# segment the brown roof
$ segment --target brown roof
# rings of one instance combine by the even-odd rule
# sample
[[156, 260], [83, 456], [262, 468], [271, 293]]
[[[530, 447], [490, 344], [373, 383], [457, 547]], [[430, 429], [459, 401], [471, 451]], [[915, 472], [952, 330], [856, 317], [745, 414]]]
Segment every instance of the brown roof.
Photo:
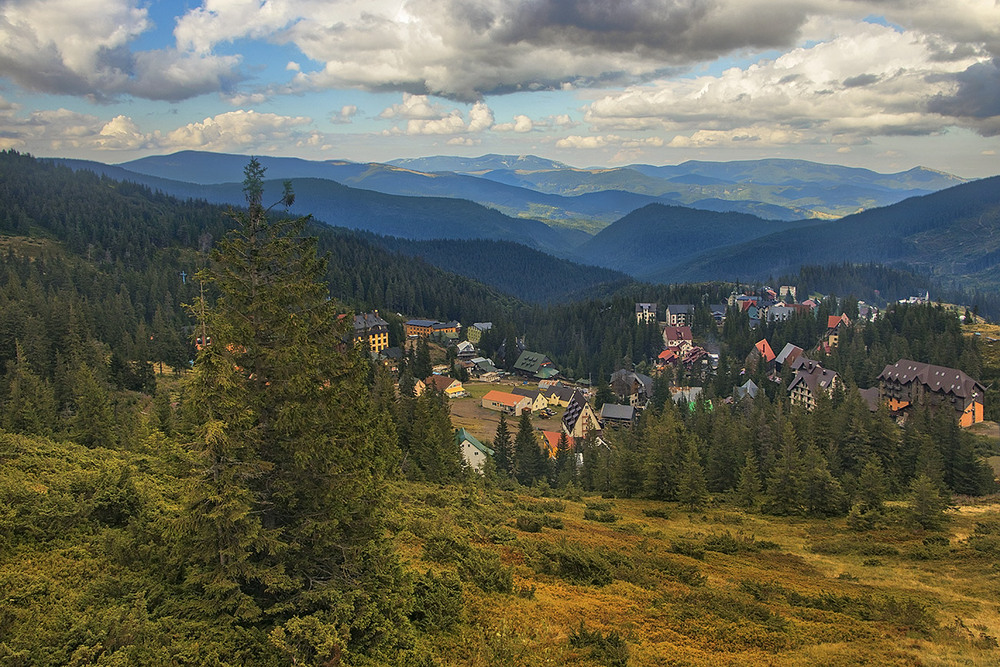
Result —
[[680, 326], [676, 327], [666, 327], [664, 330], [664, 340], [692, 340], [691, 328], [687, 326]]
[[454, 383], [457, 381], [450, 377], [439, 375], [433, 375], [424, 379], [425, 386], [433, 386], [438, 391], [443, 392]]
[[805, 383], [814, 396], [819, 388], [828, 390], [832, 385], [837, 376], [836, 372], [824, 368], [814, 361], [807, 360], [808, 363], [801, 366], [787, 389], [790, 391], [801, 383]]
[[901, 359], [894, 364], [886, 366], [878, 378], [895, 381], [905, 385], [917, 380], [925, 385], [929, 390], [938, 393], [950, 393], [960, 398], [967, 399], [977, 395], [981, 399], [985, 393], [985, 389], [983, 385], [960, 370], [918, 362], [906, 359]]

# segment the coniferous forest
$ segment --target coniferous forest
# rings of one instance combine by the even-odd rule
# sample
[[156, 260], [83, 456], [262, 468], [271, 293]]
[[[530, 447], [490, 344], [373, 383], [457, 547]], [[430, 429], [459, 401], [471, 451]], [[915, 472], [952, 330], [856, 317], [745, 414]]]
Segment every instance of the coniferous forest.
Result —
[[[602, 296], [540, 305], [386, 248], [354, 233], [285, 215], [295, 192], [266, 201], [266, 166], [251, 160], [243, 184], [247, 207], [233, 210], [161, 194], [7, 151], [0, 158], [0, 665], [465, 665], [846, 664], [957, 664], [964, 657], [988, 665], [1000, 656], [995, 595], [1000, 522], [994, 507], [996, 441], [974, 436], [944, 412], [918, 411], [900, 428], [884, 407], [872, 411], [857, 389], [871, 387], [884, 366], [902, 357], [958, 368], [987, 383], [987, 419], [997, 419], [999, 369], [952, 312], [932, 305], [894, 306], [866, 325], [845, 330], [836, 349], [813, 358], [839, 373], [844, 384], [807, 412], [790, 406], [783, 386], [747, 358], [758, 340], [813, 348], [830, 314], [856, 316], [873, 283], [892, 300], [926, 286], [918, 275], [870, 265], [802, 269], [801, 287], [829, 292], [818, 312], [752, 328], [745, 314], [733, 309], [718, 329], [707, 305], [725, 302], [735, 284], [657, 285], [601, 283]], [[399, 378], [351, 343], [351, 313], [377, 308], [390, 322], [392, 343], [402, 344], [401, 322], [411, 316], [494, 322], [478, 346], [501, 366], [513, 367], [517, 342], [544, 353], [569, 377], [592, 380], [604, 399], [610, 374], [620, 368], [648, 371], [663, 344], [658, 326], [635, 323], [634, 302], [694, 303], [694, 334], [719, 351], [718, 369], [669, 370], [656, 377], [652, 400], [633, 428], [560, 441], [549, 456], [529, 416], [503, 418], [486, 444], [494, 453], [479, 476], [463, 466], [446, 397], [432, 388], [415, 397], [412, 383], [430, 372], [425, 343], [403, 359]], [[748, 378], [762, 388], [756, 400], [725, 401]], [[672, 385], [702, 387], [701, 399], [674, 404]]]

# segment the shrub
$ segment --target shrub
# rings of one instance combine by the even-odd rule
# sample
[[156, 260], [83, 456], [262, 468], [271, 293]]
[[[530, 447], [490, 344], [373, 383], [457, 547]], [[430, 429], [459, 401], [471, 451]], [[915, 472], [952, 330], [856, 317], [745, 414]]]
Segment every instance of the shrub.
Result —
[[543, 526], [550, 528], [563, 530], [564, 526], [563, 519], [560, 517], [556, 517], [547, 515], [543, 515], [541, 519]]
[[569, 639], [570, 645], [575, 648], [589, 648], [591, 659], [608, 667], [627, 667], [629, 656], [628, 646], [617, 631], [609, 631], [606, 635], [597, 630], [589, 631], [582, 620], [579, 628], [571, 632]]
[[513, 576], [511, 568], [503, 565], [500, 560], [499, 555], [491, 551], [480, 549], [470, 549], [467, 554], [463, 556], [458, 565], [458, 573], [462, 580], [473, 583], [485, 592], [495, 592], [509, 594], [513, 591]]
[[460, 622], [463, 608], [463, 591], [461, 582], [455, 574], [448, 572], [436, 577], [429, 569], [425, 574], [418, 577], [414, 583], [413, 609], [409, 618], [419, 629], [427, 631], [447, 631]]
[[653, 518], [670, 519], [670, 513], [668, 510], [661, 508], [648, 508], [641, 510], [645, 516]]
[[599, 511], [591, 509], [586, 509], [584, 512], [584, 519], [605, 523], [612, 523], [618, 520], [619, 517], [612, 512], [604, 511]]
[[542, 528], [542, 521], [536, 518], [522, 515], [516, 518], [516, 526], [520, 531], [535, 533], [541, 532]]
[[456, 562], [466, 555], [470, 549], [468, 544], [459, 540], [454, 536], [441, 533], [429, 535], [424, 544], [424, 555], [425, 559], [435, 562], [442, 563], [451, 563]]
[[608, 584], [613, 580], [611, 565], [602, 554], [575, 543], [570, 543], [563, 540], [557, 544], [538, 543], [532, 563], [533, 568], [539, 573], [553, 575], [575, 584], [601, 586]]
[[596, 501], [586, 502], [586, 507], [591, 510], [608, 512], [606, 511], [612, 511], [614, 507], [612, 503], [608, 502]]
[[697, 559], [703, 561], [705, 554], [705, 548], [700, 544], [691, 540], [678, 539], [671, 542], [671, 552]]

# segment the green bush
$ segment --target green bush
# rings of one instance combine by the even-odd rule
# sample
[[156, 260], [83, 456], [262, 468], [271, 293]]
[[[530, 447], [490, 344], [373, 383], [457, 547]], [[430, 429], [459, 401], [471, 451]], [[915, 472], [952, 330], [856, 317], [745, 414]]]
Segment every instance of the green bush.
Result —
[[413, 609], [409, 619], [420, 629], [426, 631], [447, 631], [460, 622], [463, 609], [463, 591], [461, 581], [454, 573], [446, 572], [438, 576], [429, 570], [424, 574], [417, 577], [414, 583]]
[[535, 533], [541, 532], [542, 528], [542, 521], [536, 518], [522, 515], [516, 518], [516, 526], [520, 531]]
[[458, 573], [462, 580], [474, 584], [485, 592], [495, 592], [509, 594], [513, 592], [513, 579], [512, 568], [502, 565], [499, 555], [494, 552], [482, 549], [470, 549], [468, 553], [462, 557], [458, 565]]
[[532, 567], [538, 573], [553, 575], [575, 584], [601, 586], [608, 584], [613, 580], [612, 566], [601, 553], [578, 544], [563, 540], [556, 544], [541, 542], [535, 545], [535, 553], [532, 559]]
[[586, 507], [591, 510], [597, 511], [606, 512], [612, 511], [614, 507], [613, 503], [600, 501], [592, 501], [586, 503]]
[[575, 648], [591, 648], [590, 656], [593, 660], [607, 667], [627, 667], [629, 659], [629, 648], [617, 631], [609, 631], [606, 635], [597, 630], [592, 631], [587, 629], [583, 621], [581, 621], [579, 628], [571, 632], [569, 639], [570, 645]]
[[612, 512], [606, 511], [599, 511], [591, 509], [586, 509], [584, 512], [584, 519], [605, 523], [612, 523], [618, 520], [618, 516]]
[[563, 519], [560, 517], [556, 517], [548, 515], [543, 515], [541, 519], [543, 526], [550, 528], [563, 530], [564, 526]]
[[680, 539], [671, 541], [671, 552], [700, 560], [703, 560], [705, 556], [705, 549], [703, 545], [691, 540]]
[[424, 558], [433, 562], [444, 563], [453, 563], [458, 561], [469, 552], [470, 548], [468, 544], [451, 535], [440, 533], [436, 533], [428, 536], [424, 544]]
[[647, 508], [642, 510], [643, 514], [648, 517], [653, 518], [670, 519], [671, 515], [669, 511], [665, 509], [661, 508]]

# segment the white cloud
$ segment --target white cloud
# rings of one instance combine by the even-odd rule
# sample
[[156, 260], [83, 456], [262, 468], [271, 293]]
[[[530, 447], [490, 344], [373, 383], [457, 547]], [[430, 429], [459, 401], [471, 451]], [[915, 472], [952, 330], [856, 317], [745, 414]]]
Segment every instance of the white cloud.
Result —
[[665, 144], [661, 137], [629, 138], [611, 134], [613, 135], [571, 135], [557, 140], [555, 144], [556, 148], [581, 149], [593, 149], [611, 147], [630, 148], [661, 147]]
[[381, 112], [380, 117], [386, 119], [407, 119], [405, 130], [396, 128], [394, 133], [412, 135], [440, 135], [474, 133], [483, 131], [492, 127], [494, 123], [494, 114], [482, 100], [474, 104], [468, 114], [468, 122], [460, 109], [447, 109], [439, 103], [431, 103], [426, 95], [414, 95], [403, 93], [403, 103], [391, 106]]
[[955, 90], [950, 75], [963, 71], [976, 62], [975, 56], [947, 61], [937, 60], [925, 36], [870, 24], [853, 24], [851, 29], [831, 41], [792, 50], [773, 61], [757, 63], [744, 69], [732, 68], [719, 75], [661, 81], [598, 98], [585, 109], [585, 120], [600, 130], [655, 130], [661, 133], [677, 133], [670, 146], [700, 146], [749, 141], [770, 145], [823, 142], [856, 143], [871, 135], [924, 134], [939, 132], [953, 121], [925, 110], [932, 95]]
[[456, 146], [471, 147], [481, 145], [481, 139], [468, 137], [454, 137], [447, 140], [445, 144], [452, 146]]
[[531, 118], [522, 114], [514, 116], [513, 122], [509, 123], [498, 124], [493, 127], [493, 131], [504, 132], [524, 133], [531, 132], [535, 126]]
[[240, 110], [221, 114], [173, 130], [164, 137], [163, 145], [174, 149], [193, 149], [213, 151], [228, 151], [237, 148], [250, 149], [256, 147], [265, 146], [274, 141], [290, 141], [300, 137], [303, 128], [312, 124], [312, 120], [307, 117], [290, 117], [267, 113]]
[[358, 112], [358, 107], [355, 105], [344, 105], [338, 112], [331, 116], [331, 122], [338, 124], [347, 124], [351, 123], [353, 118]]

